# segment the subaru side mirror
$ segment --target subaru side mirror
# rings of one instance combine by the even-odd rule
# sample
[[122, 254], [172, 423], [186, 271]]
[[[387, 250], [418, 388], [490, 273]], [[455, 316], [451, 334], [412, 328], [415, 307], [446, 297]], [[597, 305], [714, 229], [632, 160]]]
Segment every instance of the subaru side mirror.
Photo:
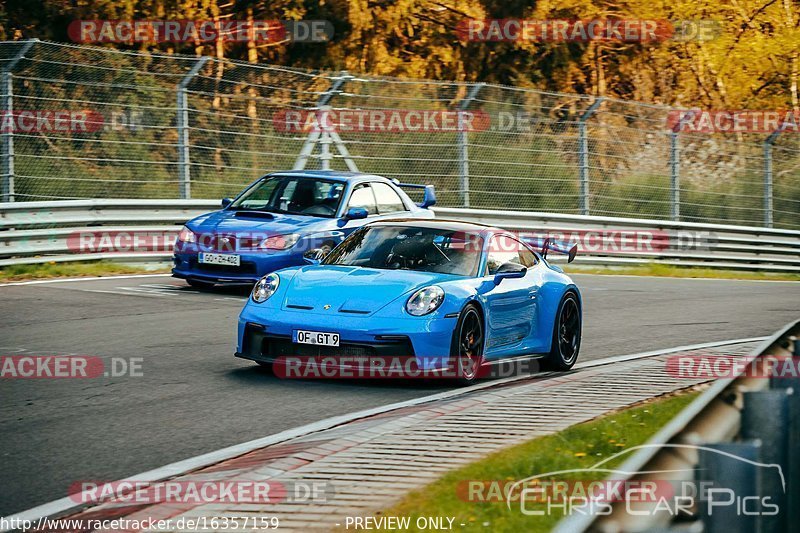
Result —
[[362, 219], [367, 218], [369, 214], [366, 208], [362, 207], [350, 207], [345, 214], [344, 218], [350, 220]]

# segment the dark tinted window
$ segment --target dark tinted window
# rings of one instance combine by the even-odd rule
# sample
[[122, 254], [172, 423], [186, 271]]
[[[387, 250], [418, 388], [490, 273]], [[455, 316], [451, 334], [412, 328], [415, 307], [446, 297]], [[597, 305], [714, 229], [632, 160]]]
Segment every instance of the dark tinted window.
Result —
[[401, 226], [366, 226], [354, 232], [331, 252], [322, 263], [330, 265], [343, 265], [382, 269], [395, 269], [433, 272], [475, 277], [478, 268], [483, 240], [479, 235], [450, 230]]
[[260, 181], [231, 204], [230, 208], [237, 210], [252, 210], [326, 217], [334, 217], [338, 208], [344, 187], [343, 182], [288, 176], [273, 176]]

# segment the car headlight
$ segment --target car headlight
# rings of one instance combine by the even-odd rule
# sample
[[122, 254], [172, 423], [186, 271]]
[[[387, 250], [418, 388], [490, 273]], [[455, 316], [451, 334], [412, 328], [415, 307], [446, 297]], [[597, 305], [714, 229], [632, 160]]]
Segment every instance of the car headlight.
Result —
[[280, 277], [276, 274], [273, 273], [261, 278], [255, 285], [252, 292], [252, 300], [257, 303], [262, 303], [271, 297], [276, 291], [279, 285]]
[[429, 286], [415, 292], [409, 299], [406, 304], [406, 309], [412, 316], [422, 316], [431, 313], [440, 307], [444, 300], [445, 293], [439, 286]]
[[179, 232], [177, 240], [184, 243], [195, 243], [197, 240], [196, 234], [190, 230], [187, 226], [183, 226], [180, 232]]
[[300, 234], [284, 234], [282, 235], [276, 235], [269, 237], [261, 242], [259, 246], [262, 248], [277, 250], [285, 250], [295, 245], [300, 238]]

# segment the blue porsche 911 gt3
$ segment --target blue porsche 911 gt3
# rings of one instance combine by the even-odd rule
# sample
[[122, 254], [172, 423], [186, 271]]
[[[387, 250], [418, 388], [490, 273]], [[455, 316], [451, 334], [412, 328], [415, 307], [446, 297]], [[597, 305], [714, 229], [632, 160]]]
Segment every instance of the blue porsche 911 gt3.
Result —
[[[330, 250], [354, 230], [371, 221], [393, 218], [432, 218], [435, 214], [428, 208], [436, 203], [434, 186], [405, 184], [379, 176], [347, 172], [325, 171], [286, 171], [267, 175], [254, 182], [234, 199], [223, 199], [221, 210], [199, 216], [186, 223], [175, 242], [173, 276], [184, 279], [192, 286], [209, 287], [217, 283], [254, 283], [264, 275], [284, 267], [303, 264], [303, 254], [312, 249]], [[419, 204], [415, 204], [401, 188], [420, 188], [425, 195]]]
[[406, 219], [371, 223], [355, 231], [328, 254], [317, 249], [306, 254], [309, 264], [282, 269], [259, 279], [239, 317], [237, 355], [267, 366], [283, 358], [364, 356], [370, 358], [412, 357], [420, 369], [431, 370], [441, 367], [457, 368], [456, 378], [468, 384], [494, 363], [536, 354], [545, 368], [564, 371], [575, 365], [581, 342], [582, 303], [579, 289], [559, 267], [550, 264], [546, 257], [548, 248], [575, 256], [576, 248], [546, 241], [538, 251], [511, 233], [483, 225], [455, 221]]

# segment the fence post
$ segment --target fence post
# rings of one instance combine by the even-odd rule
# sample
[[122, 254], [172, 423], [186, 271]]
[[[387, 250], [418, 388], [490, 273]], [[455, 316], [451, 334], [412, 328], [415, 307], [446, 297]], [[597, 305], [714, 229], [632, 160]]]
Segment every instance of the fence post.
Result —
[[594, 101], [579, 118], [578, 127], [578, 147], [579, 151], [578, 155], [579, 167], [580, 193], [580, 213], [585, 216], [590, 214], [590, 181], [588, 149], [588, 136], [586, 128], [586, 122], [595, 112], [605, 98], [601, 96]]
[[680, 114], [679, 119], [670, 131], [670, 167], [671, 213], [671, 220], [679, 221], [680, 217], [680, 164], [681, 154], [679, 138], [679, 134], [685, 125], [695, 118], [696, 111], [687, 111]]
[[[14, 143], [13, 134], [15, 121], [10, 120], [11, 125], [6, 132], [0, 132], [0, 173], [2, 177], [2, 185], [0, 189], [0, 202], [15, 202], [14, 163]], [[13, 111], [13, 81], [12, 70], [39, 39], [32, 39], [23, 44], [18, 52], [4, 67], [0, 73], [0, 82], [2, 103], [0, 101], [0, 118], [12, 115]]]
[[763, 144], [764, 170], [764, 191], [763, 189], [764, 199], [763, 205], [764, 213], [764, 227], [773, 227], [773, 164], [772, 149], [775, 141], [787, 124], [783, 123], [781, 126], [769, 135]]
[[740, 437], [749, 440], [759, 439], [763, 444], [759, 461], [772, 465], [778, 465], [777, 472], [772, 469], [761, 472], [758, 496], [770, 496], [770, 503], [778, 506], [777, 513], [761, 517], [763, 531], [784, 531], [790, 526], [787, 522], [790, 512], [788, 503], [786, 480], [791, 471], [788, 460], [789, 454], [793, 451], [789, 446], [792, 418], [790, 409], [794, 404], [794, 391], [790, 389], [748, 391], [743, 394], [744, 405], [742, 412]]
[[191, 191], [190, 154], [189, 144], [187, 86], [191, 80], [210, 59], [210, 56], [204, 56], [198, 60], [178, 84], [177, 89], [177, 116], [178, 144], [178, 164], [180, 196], [181, 199], [191, 199]]
[[670, 184], [671, 198], [670, 202], [671, 206], [671, 220], [676, 221], [680, 220], [680, 153], [679, 132], [674, 130], [670, 132]]
[[459, 104], [459, 125], [457, 134], [458, 138], [459, 162], [460, 192], [461, 192], [462, 206], [466, 208], [470, 207], [469, 184], [468, 136], [461, 117], [461, 112], [466, 111], [485, 84], [483, 83], [477, 83], [472, 86], [468, 94]]
[[761, 461], [762, 445], [758, 440], [741, 441], [743, 442], [706, 444], [698, 452], [698, 462], [696, 477], [700, 487], [709, 487], [698, 492], [698, 509], [703, 525], [703, 531], [707, 533], [729, 533], [733, 531], [760, 531], [760, 516], [739, 513], [737, 505], [730, 505], [713, 508], [710, 490], [731, 490], [737, 498], [752, 498], [759, 487], [759, 476], [757, 464]]

